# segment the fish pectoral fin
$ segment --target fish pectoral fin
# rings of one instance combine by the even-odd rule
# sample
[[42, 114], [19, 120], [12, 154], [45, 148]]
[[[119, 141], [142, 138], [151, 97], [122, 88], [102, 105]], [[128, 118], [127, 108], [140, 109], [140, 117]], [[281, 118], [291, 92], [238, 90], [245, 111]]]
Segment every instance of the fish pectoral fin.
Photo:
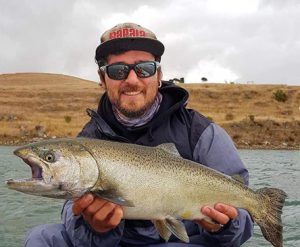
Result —
[[169, 217], [165, 219], [165, 223], [168, 230], [172, 232], [176, 237], [184, 242], [189, 243], [189, 238], [186, 231], [185, 226], [182, 222], [172, 217]]
[[101, 197], [101, 198], [116, 204], [123, 206], [130, 207], [134, 207], [134, 205], [132, 201], [124, 199], [123, 196], [119, 195], [116, 191], [112, 190], [95, 190], [90, 192], [96, 196]]
[[171, 232], [167, 227], [166, 224], [165, 220], [153, 220], [153, 223], [160, 236], [161, 236], [167, 243], [172, 233]]

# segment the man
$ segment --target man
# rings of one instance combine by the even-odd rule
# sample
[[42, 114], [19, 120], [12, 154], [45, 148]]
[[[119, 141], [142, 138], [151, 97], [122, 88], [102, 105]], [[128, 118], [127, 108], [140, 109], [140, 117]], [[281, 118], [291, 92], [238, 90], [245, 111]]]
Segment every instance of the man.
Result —
[[[224, 130], [195, 111], [186, 109], [188, 94], [185, 90], [170, 83], [162, 82], [162, 70], [159, 62], [164, 51], [164, 46], [151, 31], [133, 23], [120, 24], [105, 32], [101, 38], [101, 43], [97, 48], [95, 57], [98, 64], [101, 83], [106, 92], [101, 98], [97, 111], [88, 110], [91, 119], [78, 136], [103, 139], [139, 144], [147, 146], [154, 146], [164, 143], [174, 143], [182, 157], [195, 161], [229, 175], [241, 175], [248, 184], [248, 173], [239, 157], [231, 140]], [[253, 223], [249, 215], [245, 210], [218, 203], [214, 207], [204, 206], [199, 209], [201, 213], [210, 217], [216, 224], [203, 221], [183, 221], [190, 239], [190, 244], [183, 243], [172, 235], [168, 243], [161, 239], [150, 221], [122, 219], [123, 213], [122, 207], [87, 193], [79, 199], [65, 202], [62, 212], [62, 224], [39, 226], [30, 233], [25, 242], [25, 246], [156, 246], [239, 246], [252, 236]]]

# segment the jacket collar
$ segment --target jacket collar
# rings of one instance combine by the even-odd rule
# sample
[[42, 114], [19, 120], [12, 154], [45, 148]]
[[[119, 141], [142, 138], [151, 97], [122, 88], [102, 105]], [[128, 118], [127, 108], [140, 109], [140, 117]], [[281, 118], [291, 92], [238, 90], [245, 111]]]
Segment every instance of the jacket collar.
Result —
[[103, 134], [107, 136], [111, 139], [116, 139], [122, 141], [131, 142], [142, 133], [149, 132], [151, 136], [152, 129], [160, 124], [165, 119], [177, 111], [186, 106], [188, 98], [188, 92], [184, 89], [175, 85], [174, 83], [163, 81], [162, 86], [159, 90], [163, 97], [160, 108], [152, 120], [146, 124], [142, 126], [131, 128], [124, 126], [119, 122], [118, 122], [113, 113], [112, 106], [108, 98], [106, 93], [104, 93], [100, 100], [98, 107], [97, 112], [89, 110], [90, 111], [89, 115], [96, 121], [98, 130]]

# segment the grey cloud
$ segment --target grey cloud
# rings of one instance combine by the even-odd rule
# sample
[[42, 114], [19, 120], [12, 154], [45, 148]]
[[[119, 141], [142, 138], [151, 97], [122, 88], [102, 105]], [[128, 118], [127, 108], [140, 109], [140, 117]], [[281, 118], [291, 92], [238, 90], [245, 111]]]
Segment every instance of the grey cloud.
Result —
[[278, 9], [281, 10], [285, 8], [293, 8], [298, 5], [300, 4], [300, 2], [297, 0], [287, 0], [289, 1], [281, 0], [261, 0], [259, 3], [259, 7], [262, 8]]
[[[12, 0], [8, 1], [0, 0], [1, 6], [0, 13], [1, 48], [0, 73], [29, 72], [46, 72], [67, 74], [93, 80], [98, 80], [96, 72], [97, 68], [93, 60], [95, 49], [99, 42], [101, 33], [109, 26], [112, 21], [116, 21], [113, 25], [123, 21], [135, 21], [153, 30], [166, 46], [166, 51], [162, 59], [165, 79], [176, 77], [186, 76], [201, 61], [212, 61], [220, 66], [230, 70], [239, 76], [236, 80], [242, 82], [253, 80], [258, 83], [279, 83], [300, 84], [300, 73], [297, 67], [298, 59], [300, 55], [300, 32], [297, 31], [300, 24], [300, 2], [296, 1], [268, 0], [260, 0], [257, 11], [238, 15], [213, 13], [207, 10], [207, 0], [176, 0], [143, 2], [138, 0], [128, 1], [92, 1], [74, 0], [50, 1], [26, 0], [22, 1]], [[203, 74], [192, 81], [199, 81]], [[219, 81], [223, 83], [224, 79], [221, 74]]]

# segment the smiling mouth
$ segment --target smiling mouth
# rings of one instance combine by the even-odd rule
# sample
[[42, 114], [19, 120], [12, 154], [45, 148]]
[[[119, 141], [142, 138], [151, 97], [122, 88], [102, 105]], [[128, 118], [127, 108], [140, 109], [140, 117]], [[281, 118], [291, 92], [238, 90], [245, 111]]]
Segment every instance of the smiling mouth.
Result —
[[133, 91], [129, 92], [124, 92], [122, 93], [128, 96], [133, 96], [137, 95], [141, 93], [141, 91]]

